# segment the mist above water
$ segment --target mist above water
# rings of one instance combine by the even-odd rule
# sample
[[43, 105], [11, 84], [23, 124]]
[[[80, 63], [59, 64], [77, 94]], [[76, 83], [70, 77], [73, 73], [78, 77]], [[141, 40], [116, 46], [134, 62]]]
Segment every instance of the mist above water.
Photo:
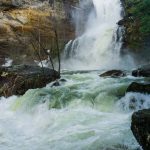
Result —
[[[84, 28], [84, 32], [81, 36], [79, 32], [80, 27], [78, 26], [81, 24], [76, 23], [77, 28], [76, 29], [79, 36], [74, 40], [69, 41], [64, 50], [63, 60], [62, 65], [63, 65], [63, 69], [79, 69], [77, 70], [84, 69], [101, 69], [120, 68], [124, 68], [129, 69], [129, 66], [133, 68], [134, 65], [131, 57], [126, 55], [127, 56], [120, 57], [120, 52], [122, 44], [122, 35], [123, 29], [119, 27], [118, 27], [117, 23], [121, 18], [121, 13], [122, 9], [120, 0], [104, 0], [106, 1], [100, 0], [93, 0], [94, 9], [89, 13], [88, 18], [88, 19]], [[80, 21], [84, 19], [85, 18], [79, 18], [84, 16], [78, 15], [76, 19]], [[84, 5], [82, 0], [80, 6], [85, 6], [86, 6], [84, 0]], [[86, 1], [88, 3], [91, 1]]]

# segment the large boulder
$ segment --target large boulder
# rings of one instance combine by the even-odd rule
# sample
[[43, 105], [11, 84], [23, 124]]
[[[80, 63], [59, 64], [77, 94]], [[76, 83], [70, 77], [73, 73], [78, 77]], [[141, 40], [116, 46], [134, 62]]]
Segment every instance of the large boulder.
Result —
[[117, 77], [121, 77], [125, 76], [125, 73], [123, 71], [119, 70], [112, 70], [105, 72], [100, 75], [100, 77], [112, 77], [116, 78]]
[[150, 77], [150, 64], [146, 65], [145, 65], [137, 69], [132, 71], [132, 75], [136, 77]]
[[60, 77], [59, 73], [54, 70], [52, 70], [48, 68], [41, 68], [37, 66], [19, 65], [18, 66], [6, 67], [1, 67], [0, 70], [0, 96], [4, 96], [7, 97], [13, 95], [22, 95], [29, 89], [41, 88], [45, 86], [49, 83], [59, 78], [61, 78]]
[[150, 150], [150, 109], [146, 110], [141, 110], [137, 112], [135, 112], [132, 116], [132, 118], [131, 129], [135, 137], [141, 146], [142, 146], [143, 150]]
[[139, 93], [150, 94], [150, 84], [146, 84], [140, 83], [132, 82], [127, 89], [126, 92], [135, 92]]

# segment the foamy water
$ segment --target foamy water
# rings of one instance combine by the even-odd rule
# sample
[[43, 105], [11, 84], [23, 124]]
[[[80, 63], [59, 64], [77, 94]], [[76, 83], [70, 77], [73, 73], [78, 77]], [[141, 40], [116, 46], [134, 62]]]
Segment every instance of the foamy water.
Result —
[[[132, 112], [144, 108], [148, 108], [149, 106], [148, 100], [150, 97], [149, 95], [145, 95], [133, 93], [130, 93], [124, 96], [125, 91], [128, 85], [133, 81], [142, 81], [142, 79], [138, 79], [127, 77], [118, 79], [106, 78], [101, 78], [98, 76], [98, 72], [82, 73], [71, 74], [66, 74], [62, 76], [68, 81], [66, 83], [62, 82], [60, 87], [55, 87], [51, 88], [51, 83], [44, 88], [40, 89], [30, 90], [23, 96], [19, 97], [1, 98], [0, 103], [0, 149], [3, 150], [48, 150], [46, 149], [55, 150], [104, 150], [108, 149], [115, 150], [134, 150], [139, 147], [130, 129], [131, 117]], [[136, 107], [130, 109], [129, 104], [131, 100], [131, 103], [134, 96], [136, 100]], [[146, 103], [141, 104], [141, 98]]]
[[123, 29], [119, 27], [118, 28], [117, 22], [122, 19], [121, 15], [121, 11], [122, 9], [120, 0], [93, 0], [93, 2], [95, 9], [96, 15], [91, 15], [95, 13], [93, 13], [89, 14], [89, 19], [86, 24], [85, 31], [82, 35], [76, 38], [75, 40], [69, 41], [64, 50], [64, 55], [62, 61], [62, 67], [66, 69], [72, 69], [76, 70], [76, 69], [80, 70], [91, 69], [96, 69], [125, 68], [123, 69], [128, 68], [127, 69], [131, 68], [135, 65], [134, 64], [131, 57], [127, 55], [123, 57], [120, 56], [120, 52], [122, 44], [122, 35]]

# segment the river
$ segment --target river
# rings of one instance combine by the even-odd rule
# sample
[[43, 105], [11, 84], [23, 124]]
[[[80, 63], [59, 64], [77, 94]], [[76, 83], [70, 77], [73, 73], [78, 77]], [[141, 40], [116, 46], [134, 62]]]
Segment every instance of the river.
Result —
[[[85, 27], [85, 32], [74, 40], [72, 40], [66, 45], [62, 61], [62, 68], [68, 70], [62, 72], [61, 77], [67, 81], [60, 81], [60, 86], [56, 87], [52, 87], [53, 82], [40, 89], [29, 90], [21, 97], [13, 96], [8, 98], [0, 97], [0, 150], [138, 150], [139, 146], [130, 130], [131, 118], [132, 113], [137, 110], [150, 107], [149, 100], [150, 96], [137, 93], [124, 93], [131, 82], [136, 81], [143, 82], [145, 78], [134, 78], [128, 73], [130, 69], [134, 67], [133, 61], [129, 55], [121, 57], [120, 53], [122, 44], [122, 30], [116, 23], [122, 18], [121, 13], [122, 9], [120, 0], [93, 0], [96, 14], [92, 12], [89, 14], [89, 18]], [[98, 75], [105, 70], [111, 69], [115, 69], [120, 68], [123, 70], [127, 70], [127, 77], [113, 78], [103, 78]], [[89, 70], [97, 69], [97, 71], [84, 71], [88, 69]], [[72, 70], [82, 70], [80, 71], [70, 71]]]
[[[62, 78], [68, 82], [61, 82], [61, 86], [57, 87], [51, 87], [52, 83], [41, 89], [30, 90], [24, 95], [20, 97], [13, 96], [6, 99], [2, 97], [0, 101], [0, 149], [3, 150], [76, 150], [135, 150], [139, 147], [130, 129], [131, 119], [131, 114], [136, 110], [149, 107], [149, 95], [144, 95], [136, 93], [129, 93], [125, 94], [125, 91], [128, 85], [133, 81], [143, 82], [143, 78], [135, 78], [129, 75], [127, 77], [117, 78], [105, 78], [99, 77], [100, 71], [91, 71], [89, 72], [67, 72], [63, 73]], [[132, 103], [132, 99], [136, 99], [136, 103]], [[141, 104], [140, 103], [141, 98], [145, 102]]]

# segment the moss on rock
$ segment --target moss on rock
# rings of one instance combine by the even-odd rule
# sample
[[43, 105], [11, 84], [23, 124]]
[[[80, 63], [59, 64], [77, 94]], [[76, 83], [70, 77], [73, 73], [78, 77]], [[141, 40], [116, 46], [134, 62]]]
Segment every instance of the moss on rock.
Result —
[[123, 26], [124, 24], [126, 31], [126, 33], [124, 39], [125, 47], [129, 47], [128, 48], [133, 50], [136, 51], [143, 49], [146, 45], [147, 40], [146, 39], [150, 37], [150, 1], [148, 0], [122, 0], [125, 11], [125, 15], [126, 14], [123, 20], [124, 20]]

